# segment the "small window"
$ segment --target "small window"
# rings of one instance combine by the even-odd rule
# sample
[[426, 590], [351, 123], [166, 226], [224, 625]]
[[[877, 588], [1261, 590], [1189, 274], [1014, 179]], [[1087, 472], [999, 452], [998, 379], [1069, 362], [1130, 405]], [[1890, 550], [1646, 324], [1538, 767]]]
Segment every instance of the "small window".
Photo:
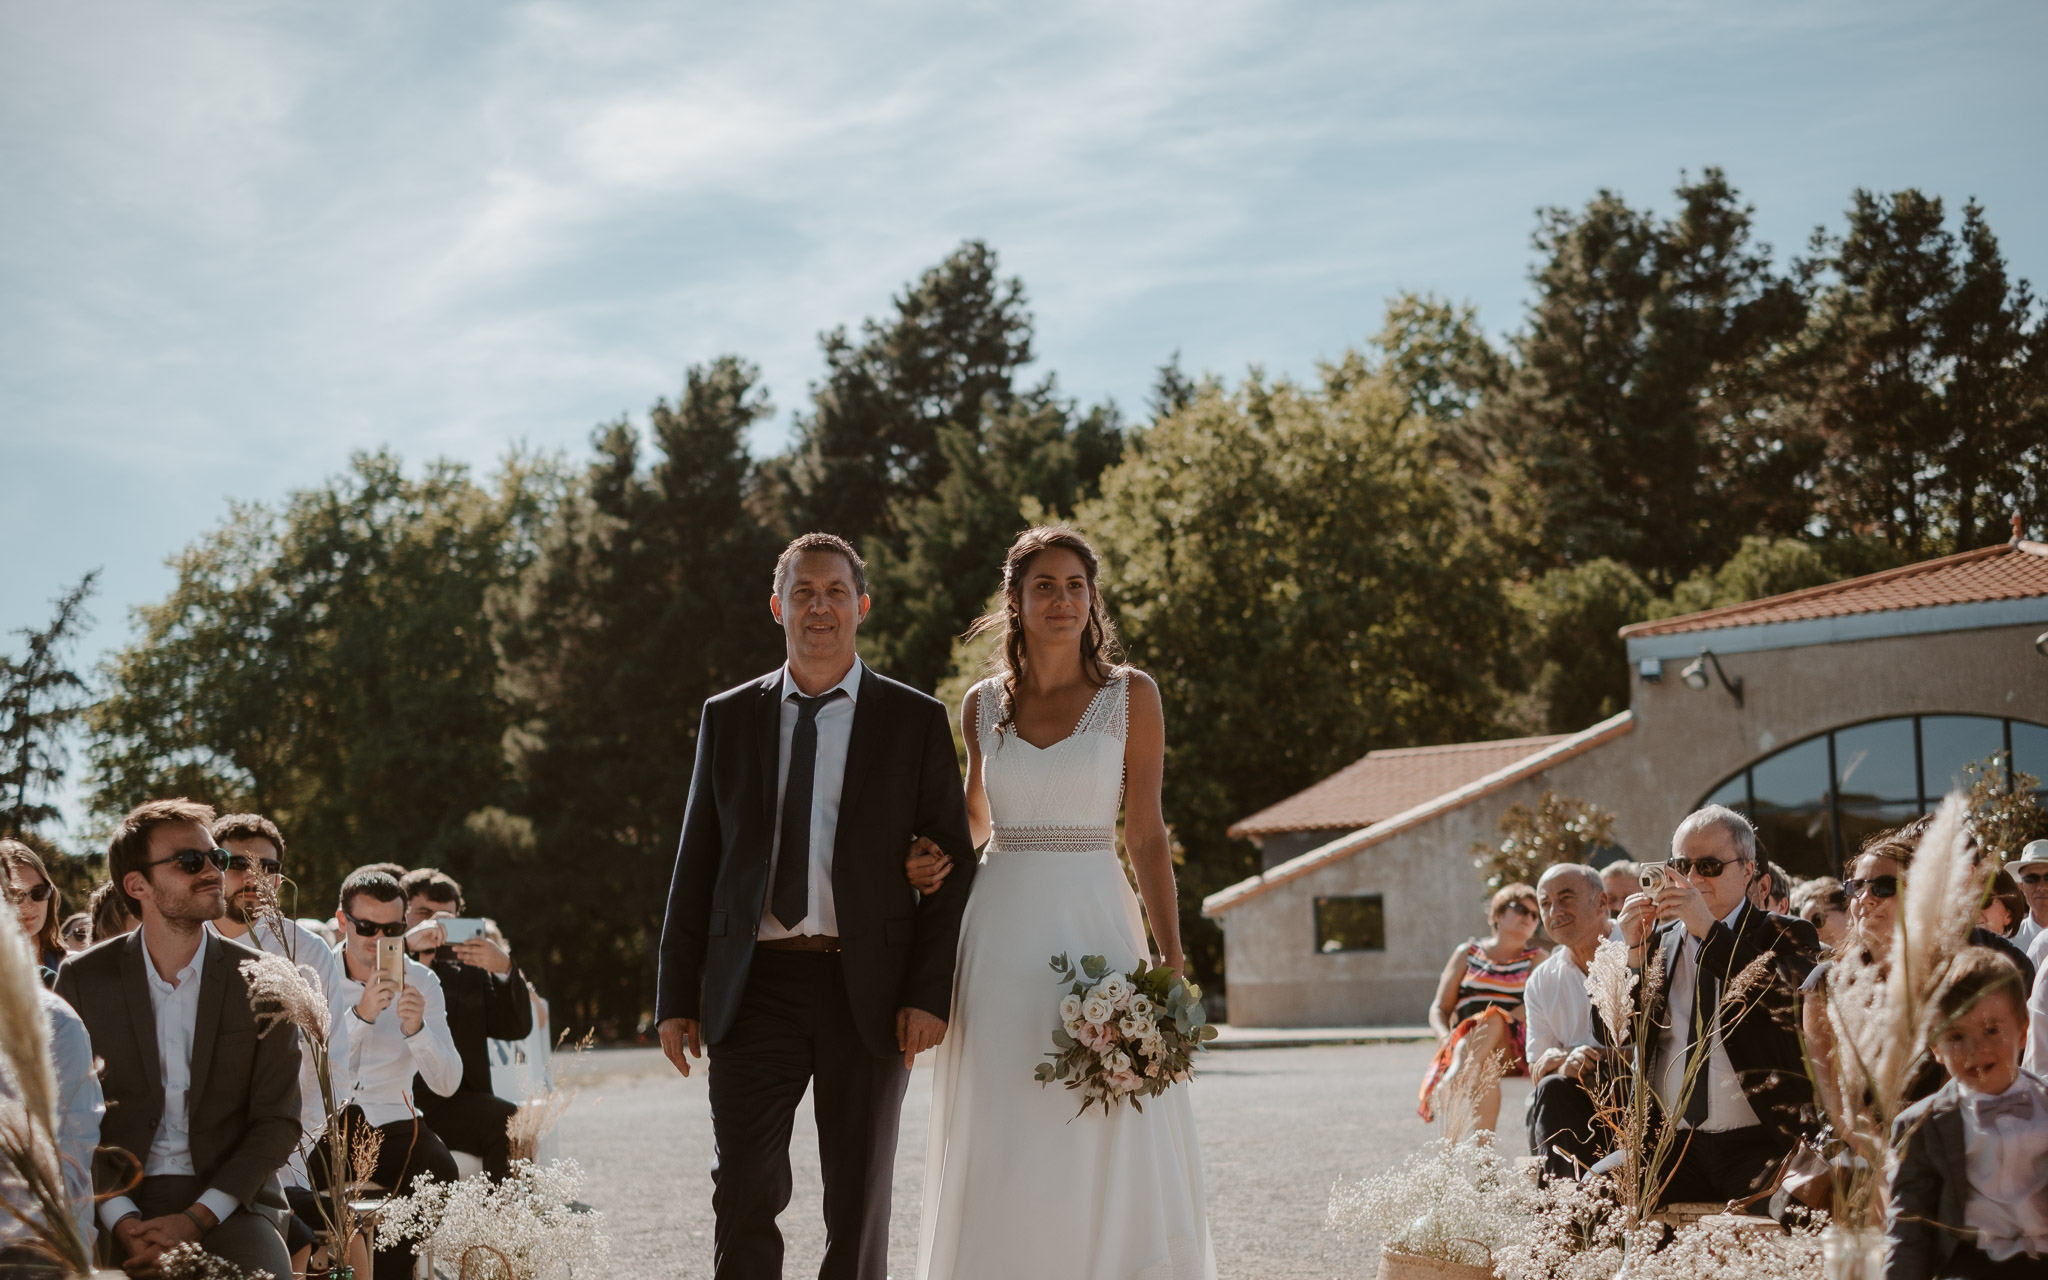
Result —
[[1385, 936], [1383, 899], [1381, 894], [1315, 898], [1317, 950], [1324, 954], [1346, 951], [1385, 950]]

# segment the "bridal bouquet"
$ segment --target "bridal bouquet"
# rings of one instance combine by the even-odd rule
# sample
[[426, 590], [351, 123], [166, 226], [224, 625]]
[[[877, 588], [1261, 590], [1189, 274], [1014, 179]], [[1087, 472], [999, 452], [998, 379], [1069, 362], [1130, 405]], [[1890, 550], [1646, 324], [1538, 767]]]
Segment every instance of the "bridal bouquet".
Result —
[[1083, 1094], [1080, 1114], [1099, 1102], [1106, 1115], [1113, 1103], [1128, 1100], [1135, 1110], [1142, 1110], [1141, 1098], [1162, 1094], [1171, 1084], [1192, 1078], [1192, 1055], [1219, 1033], [1205, 1019], [1198, 988], [1164, 965], [1148, 967], [1141, 960], [1127, 973], [1111, 969], [1102, 956], [1083, 956], [1077, 968], [1063, 953], [1049, 960], [1063, 990], [1058, 1003], [1059, 1023], [1051, 1034], [1056, 1051], [1034, 1069], [1034, 1078], [1043, 1084], [1059, 1081]]

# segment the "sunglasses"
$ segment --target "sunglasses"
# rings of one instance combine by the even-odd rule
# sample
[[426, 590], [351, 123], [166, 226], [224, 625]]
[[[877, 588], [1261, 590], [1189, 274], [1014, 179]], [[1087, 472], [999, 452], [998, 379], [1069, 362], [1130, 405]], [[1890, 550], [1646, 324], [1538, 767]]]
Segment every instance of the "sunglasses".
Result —
[[2048, 880], [2048, 872], [2038, 874], [2028, 875], [2021, 875], [2017, 877], [2021, 884], [2031, 886], [2038, 885]]
[[1844, 891], [1852, 899], [1860, 896], [1867, 890], [1873, 897], [1887, 899], [1895, 897], [1899, 891], [1900, 879], [1895, 875], [1885, 875], [1866, 879], [1852, 879], [1844, 882]]
[[403, 920], [386, 923], [364, 921], [344, 911], [345, 918], [353, 925], [359, 936], [367, 938], [381, 935], [387, 937], [401, 937], [409, 927]]
[[1538, 912], [1521, 901], [1509, 901], [1502, 910], [1511, 910], [1530, 918], [1537, 918]]
[[5, 891], [5, 895], [10, 904], [19, 905], [24, 902], [46, 902], [54, 895], [54, 887], [49, 882], [42, 882], [28, 889], [16, 889], [10, 886]]
[[199, 874], [205, 866], [210, 865], [217, 871], [226, 871], [232, 857], [224, 849], [215, 848], [208, 850], [186, 849], [164, 858], [144, 864], [144, 870], [167, 864], [175, 864], [181, 872], [189, 876]]
[[277, 875], [281, 870], [281, 860], [273, 858], [258, 858], [245, 855], [234, 855], [229, 858], [228, 869], [246, 872], [260, 872], [265, 875]]
[[1715, 879], [1722, 875], [1727, 868], [1739, 863], [1709, 857], [1693, 859], [1681, 856], [1671, 858], [1667, 864], [1673, 872], [1681, 876], [1696, 873], [1704, 878]]

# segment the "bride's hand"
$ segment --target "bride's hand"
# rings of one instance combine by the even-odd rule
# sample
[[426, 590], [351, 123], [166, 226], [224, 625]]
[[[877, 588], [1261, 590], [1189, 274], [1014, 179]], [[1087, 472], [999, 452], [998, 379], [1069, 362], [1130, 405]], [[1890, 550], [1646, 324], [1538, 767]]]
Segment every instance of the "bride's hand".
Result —
[[905, 866], [906, 878], [919, 893], [928, 895], [938, 890], [952, 870], [952, 860], [928, 837], [919, 836], [913, 839]]

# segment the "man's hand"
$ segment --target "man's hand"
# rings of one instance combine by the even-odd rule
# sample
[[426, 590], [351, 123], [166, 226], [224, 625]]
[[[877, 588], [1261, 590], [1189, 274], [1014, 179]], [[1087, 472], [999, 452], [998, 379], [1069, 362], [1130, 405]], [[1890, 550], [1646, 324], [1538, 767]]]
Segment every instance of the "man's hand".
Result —
[[1659, 920], [1680, 920], [1693, 938], [1703, 938], [1714, 922], [1714, 917], [1699, 891], [1686, 876], [1666, 876], [1655, 897]]
[[366, 1024], [374, 1023], [383, 1010], [389, 1006], [397, 995], [400, 987], [381, 973], [374, 976], [365, 984], [363, 994], [355, 1007], [357, 1017]]
[[1583, 1082], [1595, 1071], [1601, 1059], [1601, 1050], [1591, 1046], [1576, 1046], [1566, 1055], [1559, 1070], [1568, 1079]]
[[904, 1052], [906, 1069], [911, 1067], [917, 1054], [939, 1045], [944, 1039], [947, 1023], [922, 1009], [906, 1007], [897, 1011], [896, 1030], [899, 1046]]
[[445, 931], [439, 922], [443, 919], [452, 918], [454, 913], [443, 911], [410, 927], [403, 936], [406, 950], [416, 955], [435, 951], [445, 943]]
[[453, 945], [452, 949], [457, 958], [463, 963], [497, 975], [507, 974], [511, 971], [512, 963], [509, 954], [490, 939], [480, 936]]
[[402, 1033], [408, 1037], [418, 1033], [423, 1027], [426, 1004], [423, 993], [417, 986], [407, 985], [397, 994], [395, 1004], [399, 1016]]
[[664, 1054], [685, 1078], [690, 1075], [689, 1058], [702, 1058], [701, 1025], [696, 1019], [680, 1018], [662, 1019], [657, 1028]]
[[161, 1275], [159, 1264], [163, 1252], [184, 1243], [197, 1243], [202, 1235], [198, 1226], [182, 1212], [151, 1219], [130, 1218], [117, 1225], [114, 1236], [128, 1253], [122, 1267], [131, 1277], [152, 1278]]
[[1540, 1080], [1546, 1076], [1561, 1069], [1567, 1058], [1566, 1050], [1554, 1048], [1545, 1051], [1528, 1067], [1531, 1080]]
[[952, 861], [934, 841], [919, 835], [913, 839], [905, 866], [906, 878], [920, 894], [931, 894], [941, 886], [952, 869]]
[[1640, 948], [1644, 945], [1651, 928], [1655, 908], [1650, 898], [1643, 894], [1639, 893], [1628, 897], [1624, 903], [1617, 922], [1624, 940], [1632, 951]]

